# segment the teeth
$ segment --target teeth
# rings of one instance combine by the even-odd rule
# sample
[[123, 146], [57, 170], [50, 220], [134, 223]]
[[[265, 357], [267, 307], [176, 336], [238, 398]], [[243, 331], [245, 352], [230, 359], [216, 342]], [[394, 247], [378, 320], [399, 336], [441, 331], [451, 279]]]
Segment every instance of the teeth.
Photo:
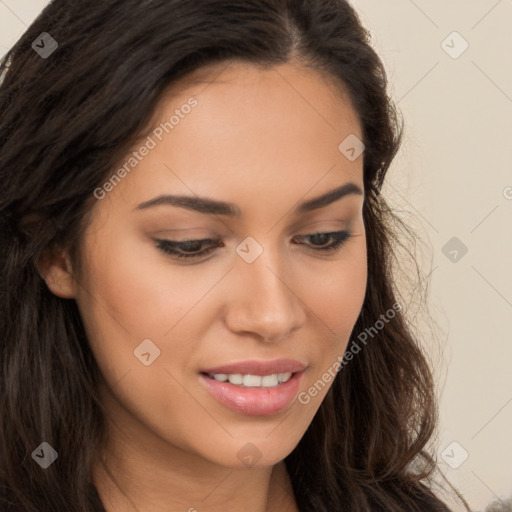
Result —
[[262, 385], [262, 378], [261, 376], [249, 375], [245, 375], [243, 378], [243, 385], [247, 387], [261, 387]]
[[243, 384], [243, 375], [239, 374], [229, 374], [228, 377], [229, 382], [232, 384], [239, 385]]
[[245, 375], [239, 374], [220, 374], [210, 375], [214, 380], [221, 382], [226, 382], [228, 381], [232, 384], [247, 387], [274, 387], [289, 380], [292, 374], [290, 371], [285, 373], [281, 373], [262, 376], [251, 375], [249, 374]]
[[292, 373], [291, 372], [288, 372], [284, 373], [279, 373], [278, 376], [278, 381], [281, 383], [287, 382], [290, 378], [292, 375]]
[[261, 385], [265, 387], [270, 387], [277, 386], [279, 382], [278, 381], [278, 376], [277, 374], [273, 374], [271, 375], [267, 375], [262, 377], [261, 380]]

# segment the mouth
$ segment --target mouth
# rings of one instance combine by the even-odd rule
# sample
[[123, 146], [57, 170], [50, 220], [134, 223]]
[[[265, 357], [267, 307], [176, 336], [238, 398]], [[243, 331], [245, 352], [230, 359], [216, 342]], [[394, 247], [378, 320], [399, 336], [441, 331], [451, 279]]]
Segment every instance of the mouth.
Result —
[[278, 359], [269, 361], [255, 360], [250, 360], [213, 367], [201, 370], [202, 373], [213, 376], [221, 374], [231, 375], [236, 374], [262, 376], [266, 376], [275, 374], [296, 373], [303, 371], [307, 365], [296, 360], [290, 359]]
[[293, 374], [292, 372], [287, 372], [283, 373], [277, 373], [266, 375], [241, 374], [239, 373], [226, 374], [222, 373], [212, 374], [202, 374], [219, 382], [228, 382], [233, 385], [241, 387], [264, 387], [268, 388], [275, 387], [287, 382]]
[[306, 365], [295, 360], [277, 360], [268, 362], [260, 361], [249, 361], [231, 364], [203, 370], [199, 373], [200, 380], [210, 394], [221, 404], [238, 413], [263, 416], [275, 414], [290, 406], [297, 394]]

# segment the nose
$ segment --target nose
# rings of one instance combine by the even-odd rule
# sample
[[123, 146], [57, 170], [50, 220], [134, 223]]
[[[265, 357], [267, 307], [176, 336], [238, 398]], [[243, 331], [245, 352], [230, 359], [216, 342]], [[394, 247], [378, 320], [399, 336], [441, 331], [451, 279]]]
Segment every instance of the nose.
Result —
[[255, 335], [267, 342], [276, 342], [287, 337], [304, 323], [306, 317], [302, 300], [300, 299], [299, 280], [292, 278], [292, 272], [283, 270], [283, 265], [276, 264], [277, 258], [268, 258], [268, 252], [264, 251], [262, 255], [253, 262], [249, 264], [242, 260], [238, 261], [236, 267], [232, 273], [232, 279], [236, 279], [233, 289], [236, 291], [231, 295], [226, 318], [227, 327], [239, 335]]

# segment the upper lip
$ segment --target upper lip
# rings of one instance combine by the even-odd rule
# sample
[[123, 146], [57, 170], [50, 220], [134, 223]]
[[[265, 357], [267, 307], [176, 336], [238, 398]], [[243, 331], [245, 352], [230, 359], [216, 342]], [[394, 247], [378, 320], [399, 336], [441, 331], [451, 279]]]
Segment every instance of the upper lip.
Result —
[[219, 374], [235, 374], [256, 375], [261, 376], [282, 373], [295, 373], [303, 371], [308, 366], [296, 360], [288, 359], [280, 359], [278, 360], [263, 361], [261, 360], [250, 360], [233, 363], [211, 368], [203, 369], [202, 372], [212, 375]]

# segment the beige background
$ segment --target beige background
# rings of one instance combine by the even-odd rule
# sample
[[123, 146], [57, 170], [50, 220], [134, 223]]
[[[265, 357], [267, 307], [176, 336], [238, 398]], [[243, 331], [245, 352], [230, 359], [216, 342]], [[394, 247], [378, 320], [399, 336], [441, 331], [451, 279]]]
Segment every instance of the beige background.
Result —
[[[406, 125], [404, 145], [392, 168], [385, 191], [391, 202], [420, 233], [426, 244], [425, 271], [431, 273], [430, 299], [431, 311], [441, 331], [435, 344], [423, 323], [417, 327], [425, 331], [427, 345], [436, 348], [434, 359], [440, 395], [441, 415], [438, 449], [440, 466], [449, 478], [463, 493], [475, 511], [482, 510], [491, 500], [508, 498], [512, 493], [512, 336], [510, 332], [512, 313], [512, 0], [413, 0], [352, 0], [354, 5], [372, 34], [374, 45], [385, 63], [391, 84], [391, 93], [403, 114]], [[0, 55], [4, 54], [46, 4], [46, 0], [0, 0]], [[456, 246], [445, 246], [454, 236], [469, 249], [464, 256]], [[459, 57], [453, 58], [463, 47], [465, 40], [469, 46]], [[460, 461], [466, 451], [469, 457], [454, 470]]]

